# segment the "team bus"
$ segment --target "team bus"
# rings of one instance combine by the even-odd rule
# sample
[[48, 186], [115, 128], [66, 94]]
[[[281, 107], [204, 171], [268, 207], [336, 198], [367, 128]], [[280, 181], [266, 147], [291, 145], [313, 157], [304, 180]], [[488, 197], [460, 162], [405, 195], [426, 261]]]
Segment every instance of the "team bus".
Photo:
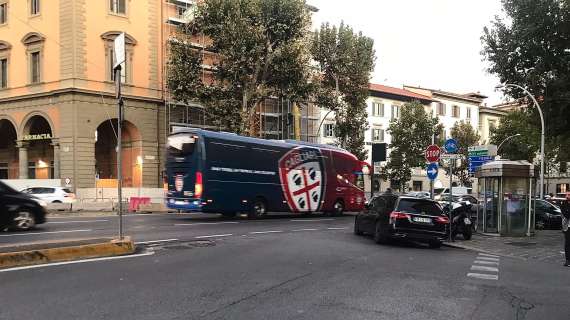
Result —
[[325, 212], [333, 214], [340, 214], [344, 211], [358, 211], [364, 207], [365, 198], [363, 190], [356, 185], [358, 176], [362, 174], [363, 162], [347, 151], [333, 146], [317, 144], [312, 144], [289, 140], [267, 140], [198, 129], [186, 129], [168, 136], [166, 172], [166, 205], [172, 209], [210, 213], [219, 213], [230, 217], [240, 213], [246, 213], [251, 217], [263, 216], [269, 212], [283, 212], [302, 213]]

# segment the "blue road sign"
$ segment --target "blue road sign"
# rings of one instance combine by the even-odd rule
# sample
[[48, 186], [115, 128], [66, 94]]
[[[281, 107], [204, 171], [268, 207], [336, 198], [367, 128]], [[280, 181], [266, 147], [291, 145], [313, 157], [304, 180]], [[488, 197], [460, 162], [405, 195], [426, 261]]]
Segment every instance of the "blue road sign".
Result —
[[452, 138], [445, 141], [444, 147], [447, 153], [456, 153], [458, 148], [457, 143], [458, 142], [454, 139]]
[[469, 162], [486, 162], [494, 160], [494, 157], [492, 156], [469, 156]]
[[438, 174], [438, 164], [436, 163], [429, 163], [426, 170], [427, 172], [427, 176], [430, 180], [434, 180], [437, 178]]

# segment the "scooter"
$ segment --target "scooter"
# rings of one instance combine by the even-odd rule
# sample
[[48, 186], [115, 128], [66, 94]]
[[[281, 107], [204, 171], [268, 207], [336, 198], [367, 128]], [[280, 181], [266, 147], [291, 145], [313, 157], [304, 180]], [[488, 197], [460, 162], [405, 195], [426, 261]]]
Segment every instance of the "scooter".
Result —
[[[471, 240], [473, 231], [472, 226], [472, 222], [470, 217], [471, 207], [472, 205], [468, 202], [453, 202], [451, 210], [451, 236], [453, 241], [458, 234], [462, 234], [465, 240]], [[449, 203], [446, 203], [443, 208], [445, 213], [449, 215], [450, 208], [449, 207]]]

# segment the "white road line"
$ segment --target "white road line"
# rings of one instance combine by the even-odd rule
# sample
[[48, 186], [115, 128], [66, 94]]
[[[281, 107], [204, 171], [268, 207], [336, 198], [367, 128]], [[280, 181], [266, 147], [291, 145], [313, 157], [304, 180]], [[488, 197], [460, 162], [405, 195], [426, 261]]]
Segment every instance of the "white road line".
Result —
[[215, 235], [211, 235], [199, 236], [195, 237], [195, 239], [212, 238], [219, 237], [226, 237], [234, 235], [232, 234], [219, 234]]
[[325, 218], [323, 219], [290, 219], [290, 221], [297, 222], [310, 222], [327, 221], [333, 221], [337, 219], [329, 218]]
[[345, 227], [331, 227], [326, 229], [330, 230], [343, 230], [348, 228]]
[[46, 224], [61, 224], [78, 223], [83, 223], [100, 222], [107, 222], [110, 220], [83, 220], [79, 221], [56, 221], [58, 222], [52, 221], [46, 222]]
[[88, 259], [83, 260], [71, 261], [59, 262], [39, 265], [25, 266], [21, 267], [17, 267], [5, 269], [0, 269], [0, 272], [6, 272], [23, 270], [41, 268], [55, 266], [73, 264], [85, 263], [92, 262], [125, 259], [152, 255], [156, 252], [151, 251], [145, 253], [130, 255], [112, 257], [108, 257]]
[[249, 232], [249, 234], [260, 234], [277, 233], [281, 233], [284, 231], [278, 230], [270, 230], [266, 231], [261, 231], [253, 232]]
[[302, 229], [290, 230], [293, 232], [310, 231], [318, 231], [319, 229], [308, 228], [306, 229]]
[[499, 269], [495, 267], [484, 266], [476, 265], [472, 265], [471, 268], [472, 271], [477, 271], [494, 272], [499, 272]]
[[484, 253], [478, 253], [479, 256], [482, 256], [495, 258], [499, 258], [499, 256], [495, 255], [488, 254]]
[[499, 260], [499, 258], [494, 258], [488, 257], [481, 256], [477, 257], [477, 259], [482, 260], [491, 261], [498, 262]]
[[207, 222], [205, 223], [196, 223], [178, 224], [173, 224], [176, 226], [189, 226], [206, 225], [211, 225], [228, 224], [238, 224], [241, 222]]
[[94, 231], [91, 229], [83, 229], [79, 230], [69, 230], [59, 231], [41, 232], [37, 232], [21, 233], [17, 233], [5, 235], [0, 235], [0, 237], [4, 237], [21, 236], [41, 235], [46, 234], [52, 234], [65, 233], [84, 232], [89, 232]]
[[498, 275], [485, 274], [475, 273], [468, 273], [467, 276], [469, 277], [481, 279], [488, 280], [498, 280]]
[[490, 261], [486, 261], [476, 260], [473, 262], [476, 264], [490, 265], [494, 265], [498, 266], [499, 264], [499, 262]]
[[170, 242], [177, 241], [180, 239], [166, 239], [162, 240], [155, 240], [139, 242], [135, 242], [135, 244], [152, 244], [157, 243]]

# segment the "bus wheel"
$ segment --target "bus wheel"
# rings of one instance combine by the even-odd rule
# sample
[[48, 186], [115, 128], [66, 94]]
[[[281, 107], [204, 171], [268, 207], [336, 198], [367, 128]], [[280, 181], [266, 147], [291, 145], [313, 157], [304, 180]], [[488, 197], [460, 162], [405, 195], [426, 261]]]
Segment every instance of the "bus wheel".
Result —
[[331, 213], [332, 216], [340, 216], [343, 214], [344, 210], [344, 202], [340, 199], [336, 201], [333, 206], [333, 210]]
[[265, 201], [261, 198], [257, 198], [254, 203], [250, 212], [248, 215], [249, 218], [257, 218], [266, 215], [267, 211], [267, 207]]

